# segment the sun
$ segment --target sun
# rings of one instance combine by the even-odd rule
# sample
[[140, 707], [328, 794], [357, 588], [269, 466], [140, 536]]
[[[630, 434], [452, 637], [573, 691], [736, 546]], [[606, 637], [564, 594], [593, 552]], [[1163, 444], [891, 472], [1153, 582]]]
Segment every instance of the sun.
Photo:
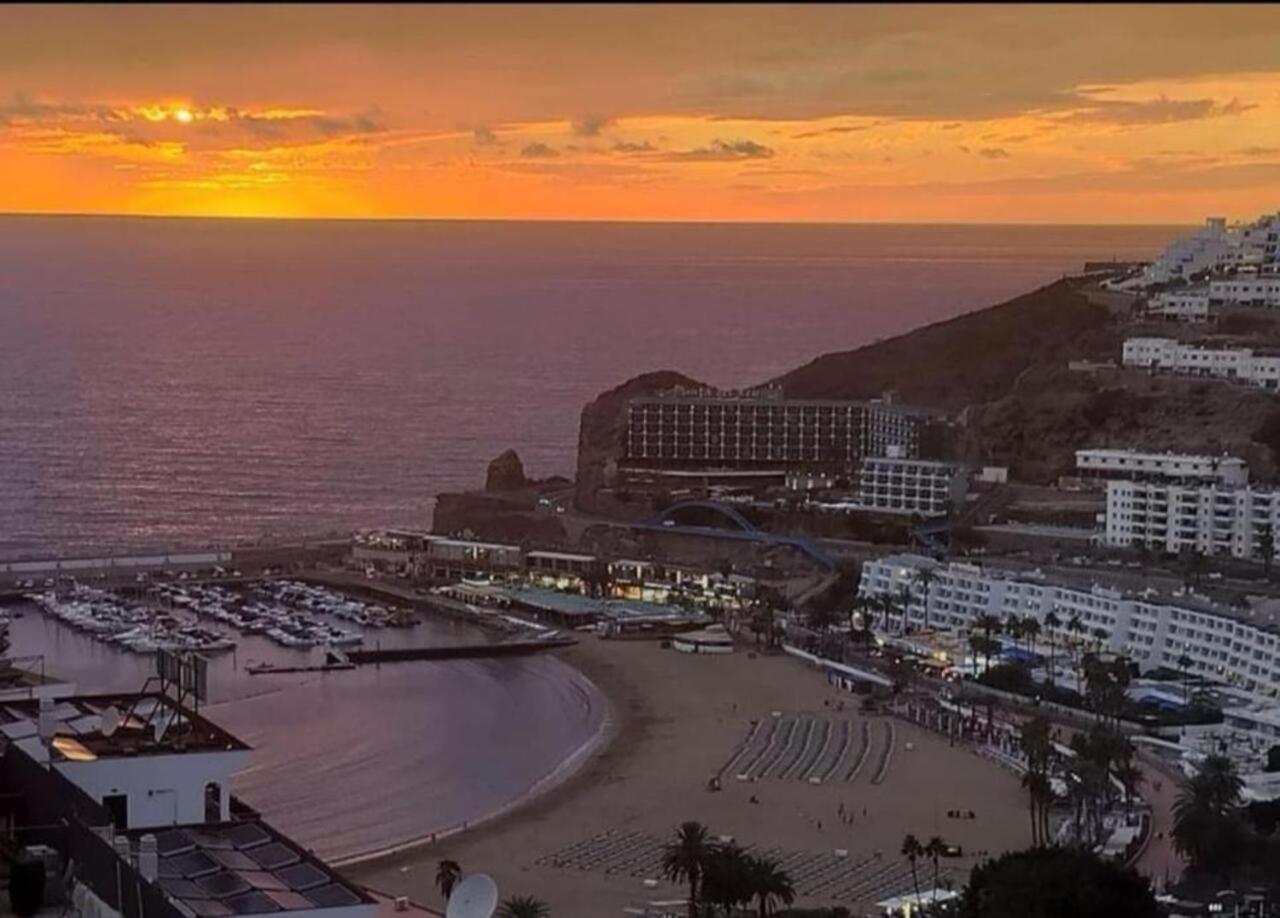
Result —
[[194, 119], [194, 115], [189, 109], [183, 108], [179, 108], [173, 111], [173, 118], [179, 122], [186, 124], [191, 123]]

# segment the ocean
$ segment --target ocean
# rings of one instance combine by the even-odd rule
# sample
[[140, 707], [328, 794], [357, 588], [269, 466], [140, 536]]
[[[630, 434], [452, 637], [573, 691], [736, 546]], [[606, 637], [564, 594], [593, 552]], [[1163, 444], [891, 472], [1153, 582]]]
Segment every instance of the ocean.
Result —
[[[646, 370], [673, 369], [721, 387], [765, 381], [824, 352], [847, 349], [1007, 299], [1098, 259], [1149, 258], [1180, 231], [1173, 227], [1021, 227], [249, 221], [4, 217], [0, 219], [0, 558], [200, 546], [381, 525], [426, 525], [435, 493], [479, 485], [491, 457], [515, 447], [532, 475], [573, 474], [580, 407], [600, 392]], [[236, 779], [235, 791], [323, 857], [347, 857], [438, 832], [510, 805], [553, 776], [599, 735], [609, 705], [586, 679], [554, 658], [417, 664], [324, 675], [249, 677], [244, 664], [290, 654], [247, 637], [234, 654], [215, 660], [209, 715], [256, 746], [254, 764]], [[15, 654], [43, 654], [46, 667], [86, 690], [137, 690], [152, 664], [63, 628], [31, 607], [11, 626]], [[438, 643], [467, 637], [464, 626], [431, 620], [401, 639], [385, 631], [369, 639]]]
[[0, 216], [0, 558], [196, 546], [381, 525], [426, 525], [435, 493], [480, 485], [488, 461], [506, 448], [517, 448], [530, 475], [572, 474], [580, 407], [598, 393], [648, 369], [675, 369], [719, 387], [759, 383], [827, 351], [847, 349], [1007, 299], [1097, 259], [1150, 257], [1180, 231], [1174, 227], [629, 224], [461, 222], [310, 222]]

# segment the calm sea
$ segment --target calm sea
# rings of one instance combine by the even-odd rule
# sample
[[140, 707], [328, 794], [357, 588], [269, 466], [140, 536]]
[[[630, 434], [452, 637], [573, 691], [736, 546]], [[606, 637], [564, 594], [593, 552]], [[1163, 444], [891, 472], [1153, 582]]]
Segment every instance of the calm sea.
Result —
[[1149, 257], [1179, 231], [1169, 227], [1053, 227], [673, 225], [465, 222], [312, 222], [0, 217], [0, 557], [193, 545], [384, 524], [424, 524], [435, 492], [477, 485], [493, 455], [515, 446], [532, 474], [572, 473], [580, 407], [597, 393], [645, 370], [671, 368], [725, 387], [762, 381], [827, 351], [850, 348], [1014, 296], [1093, 259]]

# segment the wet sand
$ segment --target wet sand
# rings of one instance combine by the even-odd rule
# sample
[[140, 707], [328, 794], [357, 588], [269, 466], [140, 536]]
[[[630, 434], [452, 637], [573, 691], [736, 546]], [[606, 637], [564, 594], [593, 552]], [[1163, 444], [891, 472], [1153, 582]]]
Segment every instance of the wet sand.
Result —
[[[847, 849], [852, 859], [876, 854], [895, 860], [906, 832], [924, 841], [935, 835], [964, 848], [966, 858], [943, 860], [943, 867], [962, 883], [978, 852], [1024, 847], [1031, 841], [1026, 801], [1016, 776], [962, 747], [952, 747], [942, 738], [898, 721], [890, 767], [882, 783], [872, 784], [873, 765], [869, 763], [852, 783], [828, 781], [818, 786], [795, 780], [738, 781], [726, 773], [722, 792], [709, 792], [707, 782], [730, 758], [754, 719], [768, 719], [774, 711], [834, 714], [829, 707], [843, 701], [846, 716], [860, 718], [854, 697], [828, 688], [820, 673], [787, 656], [750, 657], [744, 648], [728, 656], [688, 656], [645, 642], [609, 642], [589, 636], [562, 656], [604, 690], [613, 703], [611, 738], [575, 776], [506, 816], [461, 834], [346, 868], [348, 876], [394, 895], [407, 895], [429, 906], [442, 904], [434, 885], [436, 862], [444, 857], [459, 861], [465, 872], [488, 872], [497, 880], [502, 896], [531, 895], [548, 902], [556, 917], [619, 915], [624, 908], [681, 898], [684, 890], [662, 880], [656, 888], [645, 888], [642, 878], [536, 864], [536, 860], [608, 830], [642, 832], [665, 839], [682, 820], [701, 820], [714, 834], [733, 836], [740, 844], [819, 852]], [[974, 820], [947, 819], [950, 809], [975, 810]], [[855, 814], [851, 827], [837, 817], [841, 804]], [[921, 863], [921, 886], [927, 888], [933, 867]], [[804, 905], [834, 904], [817, 897], [797, 902]], [[862, 911], [875, 902], [844, 902]]]

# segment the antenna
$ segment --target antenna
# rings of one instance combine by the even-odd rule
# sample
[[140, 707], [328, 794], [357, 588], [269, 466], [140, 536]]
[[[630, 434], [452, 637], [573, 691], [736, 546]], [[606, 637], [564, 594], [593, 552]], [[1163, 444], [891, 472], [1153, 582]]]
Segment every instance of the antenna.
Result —
[[113, 705], [103, 710], [101, 714], [100, 731], [104, 737], [111, 737], [119, 727], [121, 723], [121, 718], [120, 711]]
[[445, 918], [491, 918], [498, 904], [498, 889], [494, 880], [488, 874], [473, 874], [462, 879], [453, 890], [447, 904]]

